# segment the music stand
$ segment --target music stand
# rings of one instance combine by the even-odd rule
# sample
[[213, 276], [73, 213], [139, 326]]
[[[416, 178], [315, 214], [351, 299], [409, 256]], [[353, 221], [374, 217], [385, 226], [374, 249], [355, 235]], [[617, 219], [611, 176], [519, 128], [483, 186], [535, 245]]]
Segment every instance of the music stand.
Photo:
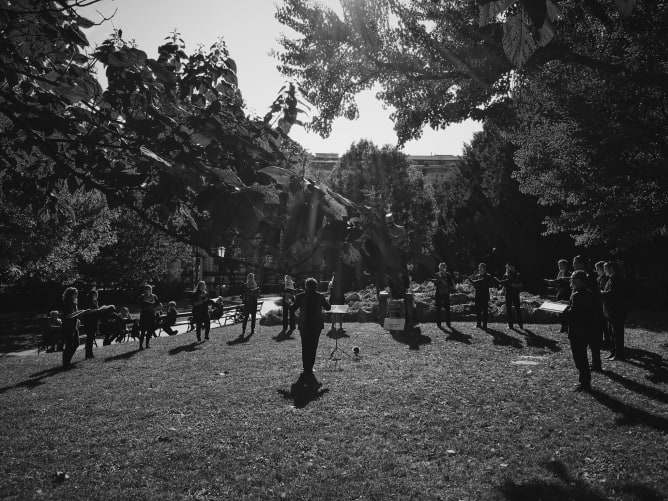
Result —
[[[340, 359], [335, 358], [334, 355], [337, 351], [343, 353], [350, 358], [353, 357], [348, 353], [342, 349], [338, 347], [338, 340], [339, 336], [335, 334], [335, 347], [332, 351], [330, 355], [329, 359], [337, 361]], [[331, 311], [330, 309], [332, 315], [337, 314], [343, 314], [347, 313], [349, 306], [347, 305], [331, 305]]]

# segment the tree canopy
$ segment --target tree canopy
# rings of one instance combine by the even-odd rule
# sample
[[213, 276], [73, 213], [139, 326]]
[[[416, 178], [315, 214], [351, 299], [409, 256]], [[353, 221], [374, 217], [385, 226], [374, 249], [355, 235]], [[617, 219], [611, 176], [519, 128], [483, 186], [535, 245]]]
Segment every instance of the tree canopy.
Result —
[[354, 120], [358, 113], [354, 97], [363, 90], [376, 88], [379, 100], [392, 107], [399, 144], [418, 137], [425, 125], [437, 129], [468, 118], [491, 123], [519, 148], [515, 154], [521, 191], [538, 196], [538, 203], [556, 208], [559, 214], [546, 220], [547, 232], [567, 232], [581, 245], [603, 244], [619, 249], [666, 234], [665, 140], [665, 96], [668, 91], [667, 4], [664, 0], [624, 1], [480, 0], [476, 2], [376, 0], [341, 2], [342, 16], [320, 4], [298, 0], [285, 0], [276, 17], [298, 35], [283, 37], [278, 55], [283, 73], [295, 79], [318, 110], [309, 126], [325, 136], [330, 132], [332, 120], [340, 115]]

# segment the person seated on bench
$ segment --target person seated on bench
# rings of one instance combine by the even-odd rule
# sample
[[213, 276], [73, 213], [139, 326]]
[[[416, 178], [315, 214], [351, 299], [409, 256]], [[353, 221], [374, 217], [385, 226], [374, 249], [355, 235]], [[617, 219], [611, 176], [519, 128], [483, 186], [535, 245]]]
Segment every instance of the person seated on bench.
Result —
[[243, 287], [243, 291], [241, 297], [243, 304], [242, 332], [240, 338], [244, 338], [249, 315], [251, 318], [251, 328], [250, 337], [254, 334], [259, 296], [260, 292], [259, 287], [256, 282], [254, 277], [254, 273], [249, 273], [247, 276], [247, 280]]
[[46, 349], [46, 352], [62, 351], [63, 347], [62, 336], [62, 320], [58, 317], [59, 313], [56, 309], [49, 313], [49, 323], [45, 331], [43, 343]]
[[169, 301], [167, 311], [165, 317], [161, 320], [161, 328], [169, 335], [174, 335], [178, 333], [177, 330], [170, 328], [176, 324], [177, 316], [176, 304], [175, 301]]

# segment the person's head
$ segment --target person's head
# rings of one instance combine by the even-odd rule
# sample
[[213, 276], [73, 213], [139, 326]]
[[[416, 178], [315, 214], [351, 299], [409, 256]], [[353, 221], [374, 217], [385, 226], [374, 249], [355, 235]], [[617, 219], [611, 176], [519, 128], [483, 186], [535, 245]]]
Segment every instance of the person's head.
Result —
[[588, 263], [586, 258], [582, 255], [578, 255], [573, 258], [573, 266], [574, 270], [585, 270], [587, 266]]
[[198, 292], [205, 292], [206, 290], [206, 282], [204, 281], [199, 281], [197, 285], [196, 290]]
[[479, 273], [486, 273], [487, 267], [485, 263], [480, 263], [478, 267], [478, 269]]
[[248, 273], [247, 278], [247, 283], [250, 284], [254, 283], [255, 282], [255, 278], [254, 273]]
[[49, 317], [51, 320], [55, 320], [58, 319], [59, 312], [56, 310], [54, 310], [49, 313]]
[[439, 262], [438, 268], [440, 272], [444, 272], [447, 271], [447, 265], [445, 262], [441, 262], [440, 264]]
[[64, 303], [72, 303], [76, 304], [77, 302], [78, 290], [74, 287], [69, 287], [64, 291], [63, 296], [62, 298]]
[[583, 270], [577, 270], [572, 274], [570, 279], [571, 285], [573, 289], [581, 288], [585, 286], [587, 278], [587, 273]]
[[557, 261], [558, 267], [558, 268], [560, 271], [564, 271], [567, 269], [568, 265], [568, 261], [565, 259], [561, 259]]
[[120, 314], [123, 316], [128, 316], [129, 314], [129, 309], [126, 307], [122, 307], [120, 311]]
[[152, 286], [148, 284], [146, 284], [143, 286], [143, 290], [144, 294], [149, 295], [147, 294], [152, 294]]
[[595, 269], [598, 275], [598, 276], [602, 276], [605, 274], [604, 265], [605, 267], [605, 263], [604, 261], [600, 261], [596, 263], [595, 264]]
[[505, 264], [506, 270], [507, 271], [514, 271], [515, 269], [515, 265], [513, 263], [509, 262]]
[[616, 272], [616, 265], [612, 262], [606, 262], [604, 265], [604, 269], [605, 273], [607, 276], [611, 276], [615, 274]]
[[168, 304], [168, 309], [172, 310], [176, 309], [176, 302], [174, 301], [170, 301]]
[[306, 279], [305, 284], [305, 290], [308, 292], [316, 292], [317, 288], [317, 283], [316, 279], [311, 277]]

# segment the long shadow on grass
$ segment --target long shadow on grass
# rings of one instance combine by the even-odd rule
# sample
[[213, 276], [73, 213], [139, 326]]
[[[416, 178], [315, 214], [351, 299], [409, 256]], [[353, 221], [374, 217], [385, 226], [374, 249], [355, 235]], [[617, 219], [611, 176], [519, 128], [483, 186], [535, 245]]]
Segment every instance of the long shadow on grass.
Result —
[[[454, 341], [463, 343], [468, 345], [472, 344], [472, 336], [467, 334], [462, 333], [453, 327], [450, 327], [450, 331], [448, 337], [445, 339], [448, 341]], [[439, 327], [439, 329], [445, 332], [447, 331], [443, 327]]]
[[306, 386], [302, 385], [299, 380], [291, 385], [290, 392], [283, 389], [276, 390], [287, 400], [293, 401], [294, 407], [300, 409], [305, 407], [310, 403], [322, 397], [324, 394], [329, 392], [329, 389], [323, 388], [318, 389], [314, 387]]
[[631, 348], [625, 348], [625, 356], [626, 362], [647, 371], [649, 373], [646, 377], [651, 383], [664, 383], [668, 382], [668, 364], [660, 354], [641, 349]]
[[665, 404], [668, 404], [668, 394], [665, 393], [656, 388], [639, 383], [610, 370], [606, 370], [602, 373], [612, 380], [620, 384], [631, 391], [638, 393], [646, 397], [656, 400]]
[[406, 330], [402, 331], [390, 331], [392, 338], [396, 341], [408, 345], [411, 350], [419, 350], [420, 345], [431, 343], [432, 339], [428, 336], [422, 334], [420, 327], [414, 326], [415, 327], [410, 327]]
[[[606, 495], [586, 481], [580, 480], [570, 475], [565, 465], [558, 461], [550, 461], [540, 465], [557, 478], [553, 479], [542, 478], [531, 480], [521, 483], [517, 483], [512, 480], [508, 480], [498, 489], [507, 500], [514, 501], [527, 501], [531, 500], [556, 501], [566, 500], [579, 501], [605, 501], [609, 499]], [[651, 487], [640, 484], [624, 484], [611, 487], [617, 492], [623, 492], [631, 494], [639, 501], [657, 501], [665, 499], [662, 494]]]
[[520, 349], [524, 347], [522, 341], [514, 337], [495, 329], [489, 328], [488, 327], [487, 332], [494, 337], [493, 344], [501, 346], [509, 346]]
[[589, 394], [600, 403], [620, 415], [615, 419], [615, 423], [620, 426], [630, 426], [642, 424], [663, 432], [668, 431], [668, 418], [652, 414], [642, 409], [627, 404], [611, 396], [596, 389], [592, 389]]
[[525, 327], [524, 332], [528, 348], [531, 347], [547, 349], [553, 352], [561, 351], [558, 341], [543, 337], [538, 335], [529, 329]]
[[186, 345], [179, 346], [168, 351], [169, 356], [170, 355], [175, 355], [179, 354], [183, 352], [193, 352], [197, 350], [199, 343], [196, 341]]
[[554, 479], [539, 478], [519, 483], [507, 479], [504, 484], [498, 488], [502, 495], [510, 501], [524, 501], [533, 500], [556, 501], [566, 500], [579, 501], [604, 501], [608, 499], [605, 495], [585, 482], [571, 477], [564, 464], [558, 461], [552, 461], [540, 465], [558, 478]]
[[281, 342], [289, 340], [296, 340], [292, 336], [293, 331], [294, 333], [294, 329], [289, 329], [291, 330], [284, 331], [284, 330], [280, 331], [278, 335], [272, 338], [277, 342]]
[[110, 357], [109, 357], [103, 360], [106, 362], [110, 362], [127, 359], [131, 358], [133, 356], [139, 352], [139, 350], [132, 350], [121, 354]]
[[33, 374], [26, 380], [13, 385], [0, 388], [0, 394], [4, 393], [15, 388], [27, 388], [32, 389], [44, 384], [43, 380], [47, 378], [61, 373], [67, 371], [61, 366], [46, 369]]

